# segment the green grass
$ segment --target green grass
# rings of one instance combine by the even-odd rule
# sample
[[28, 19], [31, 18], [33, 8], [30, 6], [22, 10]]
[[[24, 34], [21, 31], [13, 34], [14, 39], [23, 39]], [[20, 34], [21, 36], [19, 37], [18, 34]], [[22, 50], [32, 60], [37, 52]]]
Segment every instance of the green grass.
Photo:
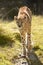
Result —
[[21, 49], [20, 39], [20, 35], [18, 29], [17, 30], [17, 26], [15, 22], [16, 21], [13, 21], [9, 23], [8, 21], [4, 21], [0, 20], [0, 65], [13, 65], [13, 63], [11, 63], [11, 61], [13, 58], [14, 57], [18, 56], [19, 53], [17, 53], [21, 51], [18, 49]]
[[[15, 21], [10, 22], [6, 21], [4, 21], [0, 20], [0, 65], [13, 65], [15, 64], [11, 62], [12, 59], [17, 57], [18, 56], [20, 52], [22, 47], [20, 43], [20, 36], [18, 28]], [[32, 16], [31, 30], [31, 35], [32, 33], [31, 39], [32, 37], [32, 41], [34, 44], [33, 45], [33, 49], [34, 49], [36, 54], [39, 56], [43, 54], [42, 50], [43, 52], [43, 16]], [[43, 60], [42, 59], [42, 61], [43, 61]]]
[[[35, 52], [38, 56], [42, 56], [43, 54], [43, 16], [33, 16], [32, 21], [31, 25], [32, 24], [31, 28], [32, 38], [31, 36], [33, 44], [33, 48], [35, 51]], [[43, 64], [43, 59], [42, 58], [40, 59]]]
[[32, 39], [33, 43], [37, 45], [37, 47], [38, 45], [40, 49], [43, 49], [42, 45], [43, 47], [43, 15], [42, 17], [40, 16], [33, 16], [32, 20], [32, 24], [31, 28], [32, 32]]

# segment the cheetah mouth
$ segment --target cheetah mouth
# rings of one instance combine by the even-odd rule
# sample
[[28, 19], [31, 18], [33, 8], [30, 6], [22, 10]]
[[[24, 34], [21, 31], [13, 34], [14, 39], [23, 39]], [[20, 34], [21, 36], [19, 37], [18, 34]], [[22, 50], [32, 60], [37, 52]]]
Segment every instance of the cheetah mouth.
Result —
[[21, 30], [23, 28], [20, 26], [18, 26], [18, 29]]

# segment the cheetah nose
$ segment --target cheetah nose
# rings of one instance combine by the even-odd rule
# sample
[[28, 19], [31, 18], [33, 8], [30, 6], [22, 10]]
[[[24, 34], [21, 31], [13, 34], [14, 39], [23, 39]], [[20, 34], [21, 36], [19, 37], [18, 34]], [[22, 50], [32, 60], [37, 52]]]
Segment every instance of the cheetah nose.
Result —
[[21, 25], [17, 25], [20, 27], [21, 27]]

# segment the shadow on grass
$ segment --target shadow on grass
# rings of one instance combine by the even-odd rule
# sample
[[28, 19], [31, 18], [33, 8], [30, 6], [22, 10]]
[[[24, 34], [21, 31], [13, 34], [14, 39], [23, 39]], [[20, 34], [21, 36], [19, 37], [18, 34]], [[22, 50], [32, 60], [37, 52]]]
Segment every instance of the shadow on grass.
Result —
[[[32, 65], [43, 65], [43, 62], [42, 64], [39, 58], [34, 52], [34, 51], [28, 54], [30, 55], [28, 56], [30, 60], [31, 64]], [[27, 60], [28, 62], [28, 59]]]
[[3, 34], [1, 30], [0, 33], [0, 45], [1, 47], [8, 46], [12, 47], [13, 45], [14, 42], [15, 44], [15, 40], [18, 40], [20, 43], [21, 39], [20, 34], [19, 33], [15, 33], [11, 35], [10, 36], [10, 32], [8, 36], [7, 33], [5, 36], [4, 33]]
[[0, 45], [1, 47], [8, 46], [12, 46], [12, 43], [15, 41], [10, 38], [10, 37], [0, 34]]

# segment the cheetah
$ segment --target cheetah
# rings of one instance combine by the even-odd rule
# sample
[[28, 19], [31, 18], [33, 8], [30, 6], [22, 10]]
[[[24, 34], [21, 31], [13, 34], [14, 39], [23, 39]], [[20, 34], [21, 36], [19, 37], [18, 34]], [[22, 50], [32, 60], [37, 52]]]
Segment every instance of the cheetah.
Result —
[[24, 7], [20, 7], [17, 18], [17, 21], [16, 22], [20, 32], [22, 45], [23, 45], [23, 55], [26, 56], [27, 56], [29, 52], [30, 52], [32, 48], [31, 41], [31, 26], [32, 14], [31, 10], [26, 6], [22, 6]]

